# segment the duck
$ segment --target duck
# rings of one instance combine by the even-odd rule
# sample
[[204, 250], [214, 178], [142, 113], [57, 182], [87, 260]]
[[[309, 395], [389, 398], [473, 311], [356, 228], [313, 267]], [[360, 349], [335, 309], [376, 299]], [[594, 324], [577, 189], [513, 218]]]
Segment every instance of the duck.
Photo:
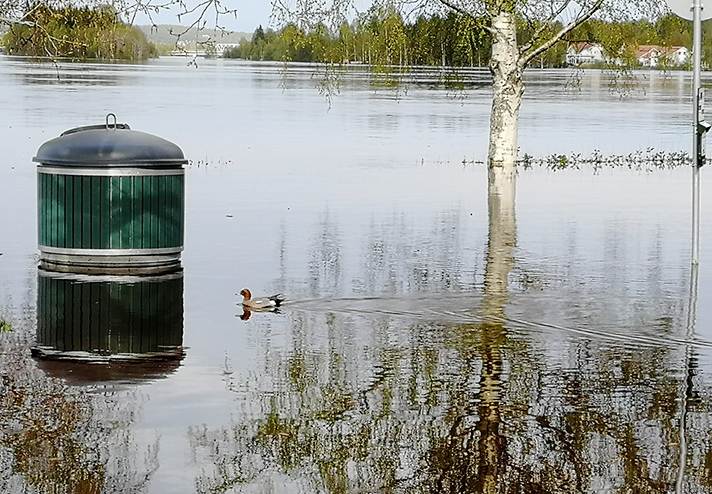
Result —
[[281, 294], [277, 294], [265, 297], [260, 297], [252, 298], [252, 295], [249, 289], [245, 288], [240, 291], [240, 295], [244, 298], [242, 302], [243, 308], [254, 311], [274, 310], [279, 307], [286, 298]]

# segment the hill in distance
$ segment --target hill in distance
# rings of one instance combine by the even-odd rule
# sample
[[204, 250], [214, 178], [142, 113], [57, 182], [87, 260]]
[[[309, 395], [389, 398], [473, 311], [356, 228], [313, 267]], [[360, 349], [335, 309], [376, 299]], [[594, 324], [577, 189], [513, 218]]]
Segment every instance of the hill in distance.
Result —
[[[195, 41], [203, 41], [210, 40], [216, 43], [237, 43], [242, 39], [251, 40], [252, 34], [239, 32], [226, 31], [224, 32], [218, 29], [210, 28], [198, 29], [194, 27], [181, 36], [179, 40], [188, 42]], [[178, 39], [176, 35], [182, 33], [186, 30], [186, 26], [174, 25], [159, 25], [155, 26], [147, 25], [137, 25], [136, 27], [144, 33], [148, 41], [158, 45], [159, 44], [174, 45]]]

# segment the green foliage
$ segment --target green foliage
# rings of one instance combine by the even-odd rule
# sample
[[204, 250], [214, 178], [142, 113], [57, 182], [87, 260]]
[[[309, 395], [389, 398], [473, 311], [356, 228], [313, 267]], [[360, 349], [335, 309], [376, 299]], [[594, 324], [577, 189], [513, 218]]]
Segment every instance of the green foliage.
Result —
[[143, 60], [156, 55], [156, 47], [146, 41], [145, 35], [139, 30], [120, 22], [115, 11], [111, 7], [93, 8], [77, 8], [73, 7], [53, 8], [40, 3], [28, 9], [26, 19], [35, 25], [14, 25], [2, 38], [2, 43], [8, 54], [23, 55], [37, 57], [66, 57], [78, 59], [125, 60]]
[[12, 331], [12, 327], [11, 324], [3, 320], [0, 320], [0, 333], [10, 332]]
[[453, 13], [444, 18], [436, 15], [427, 17], [422, 16], [412, 22], [406, 22], [394, 8], [380, 9], [373, 8], [351, 23], [343, 22], [336, 33], [331, 32], [321, 23], [309, 29], [302, 29], [293, 24], [288, 24], [278, 32], [258, 27], [250, 41], [243, 40], [237, 48], [226, 51], [225, 57], [252, 60], [273, 60], [318, 63], [359, 63], [368, 64], [387, 74], [395, 67], [419, 65], [468, 66], [483, 66], [489, 62], [490, 42], [485, 30], [484, 21]]

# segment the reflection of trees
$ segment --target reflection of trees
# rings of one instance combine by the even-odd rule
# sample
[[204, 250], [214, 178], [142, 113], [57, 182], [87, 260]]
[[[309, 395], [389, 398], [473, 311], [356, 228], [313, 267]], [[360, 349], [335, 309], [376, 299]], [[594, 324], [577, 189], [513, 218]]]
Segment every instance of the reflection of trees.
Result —
[[395, 215], [388, 221], [383, 224], [371, 224], [367, 238], [364, 256], [364, 273], [357, 283], [357, 288], [368, 294], [397, 294], [405, 292], [431, 292], [438, 293], [464, 290], [472, 287], [474, 280], [470, 272], [474, 266], [467, 265], [465, 260], [468, 247], [462, 231], [464, 222], [461, 211], [454, 209], [437, 214], [429, 230], [421, 232], [403, 215]]
[[[482, 298], [473, 295], [472, 321], [466, 324], [418, 321], [385, 313], [288, 312], [290, 341], [281, 346], [274, 340], [264, 359], [266, 379], [237, 393], [242, 413], [233, 426], [220, 429], [195, 428], [190, 435], [198, 462], [207, 465], [196, 486], [200, 492], [226, 492], [245, 487], [266, 493], [275, 482], [294, 492], [555, 492], [671, 492], [679, 466], [680, 388], [689, 388], [678, 371], [683, 352], [675, 345], [645, 341], [628, 343], [518, 327], [516, 321], [548, 321], [541, 316], [559, 311], [563, 320], [594, 329], [601, 320], [606, 330], [650, 332], [661, 335], [675, 332], [682, 313], [674, 298], [657, 284], [638, 296], [654, 301], [648, 308], [642, 303], [622, 315], [609, 313], [588, 301], [597, 297], [612, 301], [631, 280], [623, 275], [604, 287], [605, 293], [597, 293], [594, 286], [579, 286], [578, 281], [543, 284], [542, 290], [512, 290], [510, 279], [516, 279], [514, 256], [515, 235], [514, 202], [501, 195], [490, 199], [489, 238]], [[368, 239], [363, 280], [367, 290], [422, 290], [406, 282], [415, 271], [409, 263], [397, 264], [398, 252], [410, 252], [409, 236], [395, 227], [392, 235], [379, 240], [376, 228]], [[685, 492], [705, 492], [712, 472], [712, 427], [709, 396], [697, 393], [688, 415], [690, 450]], [[657, 281], [661, 273], [645, 273]], [[611, 308], [626, 305], [620, 299]]]
[[150, 447], [143, 457], [145, 464], [139, 462], [141, 455], [135, 444], [130, 427], [137, 414], [137, 398], [133, 393], [104, 389], [100, 392], [94, 388], [73, 388], [56, 379], [48, 378], [29, 357], [30, 336], [27, 327], [33, 323], [21, 322], [13, 325], [15, 332], [0, 335], [0, 354], [0, 492], [133, 493], [143, 492], [157, 467], [157, 444]]
[[333, 295], [339, 292], [342, 286], [341, 245], [338, 226], [329, 216], [328, 211], [319, 224], [319, 228], [309, 264], [309, 286], [311, 294], [315, 296], [327, 293]]
[[20, 384], [6, 375], [2, 380], [2, 397], [0, 401], [0, 422], [14, 427], [14, 433], [3, 434], [0, 444], [14, 452], [13, 472], [22, 474], [26, 483], [37, 488], [51, 490], [53, 486], [63, 486], [67, 492], [97, 493], [102, 491], [105, 473], [104, 466], [93, 451], [93, 447], [85, 445], [74, 436], [82, 423], [88, 419], [87, 406], [80, 400], [71, 398], [61, 386], [46, 384], [41, 393]]

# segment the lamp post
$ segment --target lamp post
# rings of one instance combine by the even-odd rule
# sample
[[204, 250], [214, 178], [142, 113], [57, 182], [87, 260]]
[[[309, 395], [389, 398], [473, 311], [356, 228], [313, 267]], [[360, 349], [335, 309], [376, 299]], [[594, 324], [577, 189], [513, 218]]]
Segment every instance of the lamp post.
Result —
[[[693, 124], [692, 226], [692, 240], [690, 292], [687, 326], [687, 340], [692, 340], [695, 328], [699, 263], [700, 209], [700, 167], [704, 165], [706, 157], [705, 143], [706, 135], [712, 126], [704, 120], [704, 89], [700, 86], [702, 31], [701, 22], [712, 17], [712, 8], [705, 12], [701, 0], [666, 0], [669, 7], [678, 16], [693, 22]], [[682, 494], [685, 490], [685, 469], [687, 461], [687, 443], [686, 424], [688, 404], [688, 397], [691, 391], [691, 372], [692, 350], [689, 342], [685, 347], [685, 387], [683, 392], [679, 430], [679, 467], [675, 490], [676, 494]]]
[[702, 35], [701, 21], [712, 18], [712, 9], [705, 12], [701, 0], [666, 0], [669, 7], [675, 14], [682, 18], [693, 22], [693, 97], [694, 101], [693, 112], [693, 154], [692, 215], [692, 252], [693, 276], [696, 277], [697, 267], [699, 263], [700, 197], [700, 183], [699, 168], [704, 165], [706, 157], [705, 144], [706, 135], [712, 126], [704, 120], [704, 90], [700, 84]]

